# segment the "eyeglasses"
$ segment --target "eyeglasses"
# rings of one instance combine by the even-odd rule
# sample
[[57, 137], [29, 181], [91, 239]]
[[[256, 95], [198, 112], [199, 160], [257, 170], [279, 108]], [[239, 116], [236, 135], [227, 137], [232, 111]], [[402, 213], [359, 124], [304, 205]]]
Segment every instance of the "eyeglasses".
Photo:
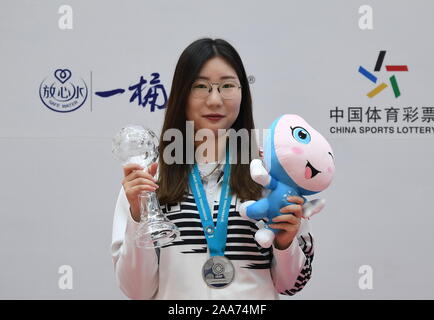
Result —
[[221, 95], [223, 99], [232, 99], [236, 98], [239, 93], [239, 89], [242, 87], [236, 82], [231, 80], [225, 81], [221, 83], [210, 83], [204, 80], [198, 80], [193, 83], [191, 89], [191, 93], [194, 98], [199, 98], [203, 99], [208, 97], [212, 90], [214, 85], [218, 85], [218, 90]]

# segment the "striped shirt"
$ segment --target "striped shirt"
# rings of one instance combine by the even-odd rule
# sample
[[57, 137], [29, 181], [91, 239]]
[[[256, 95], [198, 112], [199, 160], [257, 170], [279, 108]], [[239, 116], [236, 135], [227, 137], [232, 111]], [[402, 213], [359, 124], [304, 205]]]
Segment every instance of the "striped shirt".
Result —
[[[244, 219], [239, 214], [239, 206], [241, 202], [236, 195], [232, 196], [229, 212], [227, 240], [224, 256], [231, 261], [235, 269], [235, 276], [233, 282], [225, 288], [214, 289], [207, 286], [202, 277], [202, 267], [210, 256], [197, 207], [191, 189], [183, 202], [162, 206], [162, 212], [180, 229], [180, 236], [176, 241], [157, 250], [139, 248], [135, 247], [135, 233], [139, 224], [132, 219], [129, 210], [129, 205], [122, 187], [117, 201], [113, 226], [112, 254], [117, 282], [123, 292], [132, 299], [250, 299], [279, 299], [279, 294], [292, 295], [301, 290], [311, 277], [313, 254], [313, 240], [307, 220], [303, 219], [298, 234], [288, 249], [280, 250], [272, 247], [267, 249], [260, 247], [253, 237], [258, 229], [257, 221]], [[222, 169], [218, 168], [214, 172], [202, 179], [215, 224], [217, 218], [222, 179]], [[215, 164], [198, 166], [202, 176], [206, 176]]]

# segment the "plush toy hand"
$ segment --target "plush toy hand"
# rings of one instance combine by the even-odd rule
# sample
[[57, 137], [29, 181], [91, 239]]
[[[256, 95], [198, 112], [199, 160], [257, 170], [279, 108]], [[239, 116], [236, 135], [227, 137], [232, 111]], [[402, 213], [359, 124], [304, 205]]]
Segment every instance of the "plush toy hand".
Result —
[[288, 201], [296, 204], [289, 205], [281, 208], [280, 212], [283, 214], [272, 219], [273, 223], [269, 225], [270, 228], [282, 230], [275, 235], [274, 245], [276, 249], [282, 250], [287, 249], [291, 244], [294, 238], [298, 232], [300, 227], [301, 222], [301, 218], [303, 214], [302, 204], [304, 203], [304, 199], [300, 197], [294, 196], [288, 196]]
[[270, 183], [270, 177], [268, 173], [264, 167], [262, 161], [259, 159], [253, 159], [250, 164], [250, 174], [252, 178], [252, 180], [259, 184], [263, 186], [265, 186]]

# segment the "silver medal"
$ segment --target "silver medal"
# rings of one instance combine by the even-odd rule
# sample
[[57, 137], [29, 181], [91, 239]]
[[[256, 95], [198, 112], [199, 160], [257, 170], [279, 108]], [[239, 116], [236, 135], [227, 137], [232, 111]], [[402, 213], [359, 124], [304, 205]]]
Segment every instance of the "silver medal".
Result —
[[223, 288], [229, 285], [233, 281], [234, 277], [234, 267], [230, 260], [225, 257], [221, 256], [214, 256], [207, 260], [202, 269], [202, 275], [205, 282], [209, 287], [214, 288]]

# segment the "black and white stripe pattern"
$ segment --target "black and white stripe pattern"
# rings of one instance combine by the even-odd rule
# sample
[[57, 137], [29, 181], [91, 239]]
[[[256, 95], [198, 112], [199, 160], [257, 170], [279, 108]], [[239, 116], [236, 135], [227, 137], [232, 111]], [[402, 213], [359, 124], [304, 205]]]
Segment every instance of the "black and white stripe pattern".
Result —
[[[227, 242], [225, 251], [225, 255], [228, 259], [242, 261], [247, 263], [241, 267], [248, 269], [270, 269], [273, 257], [272, 248], [264, 249], [255, 241], [254, 236], [258, 228], [255, 224], [242, 218], [236, 209], [237, 197], [234, 204], [230, 205], [229, 213]], [[177, 246], [186, 246], [186, 251], [180, 251], [184, 254], [207, 253], [207, 244], [200, 218], [193, 194], [190, 193], [183, 202], [172, 205], [161, 206], [163, 211], [169, 219], [176, 224], [180, 231], [180, 240], [174, 242], [164, 247]], [[313, 250], [313, 236], [309, 233], [306, 235], [301, 235], [297, 237], [299, 245], [306, 257], [305, 263], [293, 287], [290, 289], [279, 293], [283, 295], [293, 295], [302, 290], [311, 277], [312, 271], [312, 263], [314, 255]], [[213, 218], [215, 224], [217, 220], [218, 210], [218, 204], [215, 204], [213, 210]]]
[[[270, 269], [272, 257], [271, 249], [264, 249], [255, 241], [254, 236], [258, 229], [255, 224], [242, 218], [236, 210], [236, 201], [238, 200], [235, 196], [235, 204], [231, 204], [229, 211], [227, 241], [225, 251], [225, 257], [231, 260], [245, 261], [246, 263], [242, 268], [253, 269]], [[173, 205], [162, 206], [162, 210], [166, 214], [167, 218], [176, 224], [180, 231], [180, 239], [164, 247], [177, 246], [187, 246], [186, 250], [181, 252], [184, 254], [207, 253], [207, 243], [204, 235], [199, 213], [193, 196], [190, 192], [184, 201]], [[215, 224], [217, 220], [218, 210], [218, 204], [215, 204], [213, 210], [213, 218]]]
[[293, 288], [280, 293], [280, 294], [285, 295], [293, 295], [302, 290], [311, 277], [312, 271], [312, 264], [314, 256], [313, 249], [313, 239], [312, 235], [308, 232], [307, 236], [301, 236], [297, 237], [299, 244], [302, 250], [306, 257], [305, 263], [298, 277], [297, 278]]

